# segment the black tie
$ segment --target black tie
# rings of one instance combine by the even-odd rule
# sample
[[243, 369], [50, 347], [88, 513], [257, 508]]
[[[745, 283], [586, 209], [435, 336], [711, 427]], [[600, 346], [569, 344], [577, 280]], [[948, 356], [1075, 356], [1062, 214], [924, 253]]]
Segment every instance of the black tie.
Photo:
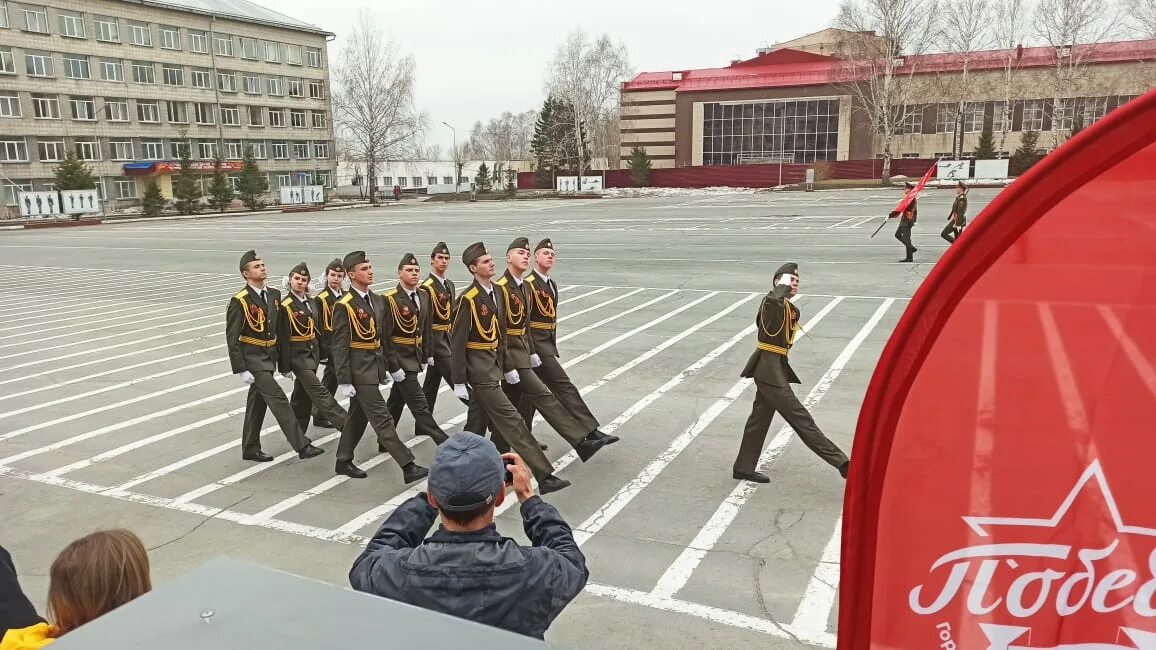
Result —
[[367, 292], [363, 297], [364, 302], [366, 303], [370, 315], [374, 316], [373, 308], [371, 298], [371, 294]]
[[262, 302], [267, 306], [268, 304], [267, 298], [265, 289], [260, 292], [260, 297]]
[[420, 311], [420, 304], [416, 292], [410, 292], [409, 296], [415, 308], [415, 311]]

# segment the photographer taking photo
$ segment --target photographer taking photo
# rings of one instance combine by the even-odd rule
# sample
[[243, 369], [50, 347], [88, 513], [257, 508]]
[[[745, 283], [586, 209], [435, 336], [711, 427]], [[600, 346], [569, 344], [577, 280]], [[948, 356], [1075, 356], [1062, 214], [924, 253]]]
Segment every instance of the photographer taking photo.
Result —
[[[348, 579], [354, 589], [541, 639], [551, 623], [583, 589], [589, 576], [583, 555], [559, 512], [533, 493], [530, 470], [516, 453], [500, 455], [492, 442], [473, 433], [460, 432], [437, 447], [428, 479], [428, 492], [413, 497], [391, 514], [352, 566]], [[533, 547], [525, 547], [497, 532], [493, 516], [506, 497], [504, 474], [511, 472], [513, 488], [521, 507], [524, 529]], [[424, 539], [440, 513], [441, 525], [428, 539]]]

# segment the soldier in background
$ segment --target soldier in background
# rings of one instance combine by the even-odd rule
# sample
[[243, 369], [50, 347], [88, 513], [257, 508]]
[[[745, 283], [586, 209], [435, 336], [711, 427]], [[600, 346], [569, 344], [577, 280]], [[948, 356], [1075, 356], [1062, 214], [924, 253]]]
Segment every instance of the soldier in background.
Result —
[[421, 307], [428, 317], [425, 322], [426, 329], [423, 335], [423, 346], [426, 363], [423, 391], [429, 410], [433, 412], [440, 384], [443, 378], [452, 390], [452, 352], [450, 346], [450, 332], [452, 324], [452, 311], [455, 299], [455, 285], [446, 275], [450, 259], [450, 252], [445, 242], [438, 242], [431, 254], [431, 273], [421, 285]]
[[[337, 380], [330, 353], [333, 332], [333, 311], [336, 304], [346, 293], [343, 286], [346, 275], [342, 260], [334, 259], [326, 266], [325, 273], [326, 286], [316, 296], [315, 318], [319, 317], [318, 337], [320, 354], [320, 361], [325, 367], [321, 383], [331, 396], [336, 394]], [[313, 425], [324, 428], [332, 428], [336, 425], [319, 414], [315, 404], [313, 414]]]
[[416, 257], [411, 253], [406, 253], [398, 264], [399, 284], [382, 295], [390, 309], [387, 318], [392, 320], [390, 337], [384, 341], [387, 346], [387, 361], [393, 383], [387, 403], [393, 422], [398, 423], [404, 407], [408, 407], [415, 420], [415, 434], [428, 436], [438, 444], [444, 442], [447, 437], [435, 420], [427, 404], [417, 377], [424, 367], [427, 359], [423, 349], [423, 336], [429, 316], [420, 306], [419, 288], [420, 270]]
[[966, 225], [967, 198], [968, 188], [961, 180], [957, 185], [957, 194], [953, 203], [947, 224], [941, 233], [942, 238], [953, 244]]
[[[906, 254], [905, 258], [900, 262], [913, 262], [913, 254], [919, 250], [913, 246], [911, 239], [911, 231], [916, 222], [917, 214], [916, 197], [912, 196], [911, 200], [901, 213], [897, 215], [899, 218], [899, 224], [895, 233], [895, 237], [905, 246]], [[914, 189], [914, 185], [909, 182], [904, 185], [909, 190]]]

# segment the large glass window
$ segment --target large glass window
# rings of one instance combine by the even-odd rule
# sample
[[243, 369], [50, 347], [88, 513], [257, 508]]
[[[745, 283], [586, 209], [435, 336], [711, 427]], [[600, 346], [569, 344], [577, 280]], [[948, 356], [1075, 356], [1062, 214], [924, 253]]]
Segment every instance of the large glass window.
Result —
[[704, 105], [703, 165], [723, 165], [768, 162], [808, 163], [818, 160], [835, 160], [837, 156], [839, 123], [839, 104], [837, 99], [792, 99], [744, 103], [708, 103]]

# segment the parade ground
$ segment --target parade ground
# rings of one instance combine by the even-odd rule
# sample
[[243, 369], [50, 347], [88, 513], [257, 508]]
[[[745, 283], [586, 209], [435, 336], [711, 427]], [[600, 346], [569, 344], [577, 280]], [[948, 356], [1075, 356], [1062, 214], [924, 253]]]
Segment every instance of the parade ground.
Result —
[[[503, 271], [506, 246], [514, 237], [552, 238], [559, 258], [552, 277], [561, 285], [558, 334], [561, 360], [605, 430], [623, 438], [584, 464], [543, 421], [534, 430], [558, 472], [574, 485], [547, 497], [570, 523], [588, 559], [590, 584], [546, 633], [549, 644], [577, 648], [833, 648], [843, 482], [835, 468], [823, 464], [776, 416], [759, 466], [772, 481], [762, 486], [732, 479], [731, 468], [755, 391], [739, 373], [755, 345], [755, 315], [775, 268], [788, 260], [800, 263], [802, 327], [789, 358], [803, 384], [794, 387], [825, 433], [850, 455], [860, 403], [881, 351], [914, 292], [948, 246], [939, 236], [955, 192], [925, 190], [914, 232], [915, 264], [900, 263], [904, 247], [894, 239], [895, 220], [870, 237], [902, 191], [875, 189], [802, 193], [696, 194], [653, 198], [460, 203], [403, 202], [378, 208], [99, 225], [94, 227], [0, 232], [0, 279], [8, 288], [0, 314], [0, 539], [13, 554], [33, 602], [43, 610], [49, 563], [68, 542], [97, 528], [128, 527], [148, 545], [157, 586], [221, 554], [347, 587], [347, 571], [379, 524], [399, 503], [424, 489], [424, 482], [403, 486], [400, 470], [388, 455], [379, 453], [371, 430], [362, 441], [355, 460], [370, 476], [360, 481], [333, 474], [337, 431], [313, 428], [307, 433], [326, 454], [299, 461], [269, 415], [262, 442], [273, 463], [242, 461], [239, 445], [246, 388], [230, 371], [223, 335], [226, 303], [244, 285], [236, 267], [241, 253], [254, 247], [267, 263], [272, 287], [300, 260], [318, 276], [329, 261], [352, 250], [367, 250], [380, 291], [395, 285], [398, 259], [413, 251], [426, 275], [432, 246], [446, 240], [453, 255], [449, 275], [461, 289], [471, 281], [459, 259], [464, 246], [482, 239]], [[462, 429], [465, 409], [444, 386], [434, 414], [447, 432]], [[433, 441], [413, 437], [413, 421], [407, 412], [397, 430], [425, 467], [432, 461]], [[524, 541], [515, 499], [510, 498], [497, 519], [500, 532]], [[973, 219], [998, 191], [977, 189], [970, 193], [968, 217]]]

